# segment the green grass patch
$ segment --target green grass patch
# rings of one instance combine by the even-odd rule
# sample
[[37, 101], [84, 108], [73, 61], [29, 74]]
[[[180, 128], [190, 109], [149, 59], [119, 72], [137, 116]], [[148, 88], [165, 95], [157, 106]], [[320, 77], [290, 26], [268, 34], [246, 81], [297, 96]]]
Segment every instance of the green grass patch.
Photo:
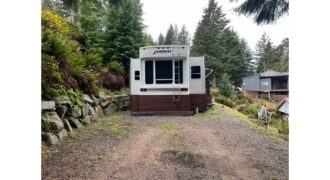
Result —
[[210, 108], [205, 112], [196, 114], [195, 116], [198, 117], [203, 117], [218, 118], [220, 116], [220, 112], [216, 109], [213, 107], [214, 108]]
[[115, 132], [120, 132], [128, 128], [127, 127], [121, 123], [121, 121], [124, 117], [124, 115], [116, 114], [113, 115], [105, 116], [101, 118], [97, 121], [95, 125], [96, 129], [101, 130], [103, 130]]
[[174, 124], [162, 123], [154, 126], [155, 128], [160, 129], [162, 130], [165, 138], [165, 142], [168, 143], [178, 143], [183, 150], [187, 150], [188, 146], [189, 146], [188, 144], [183, 137], [179, 134], [178, 129], [179, 131], [180, 127]]

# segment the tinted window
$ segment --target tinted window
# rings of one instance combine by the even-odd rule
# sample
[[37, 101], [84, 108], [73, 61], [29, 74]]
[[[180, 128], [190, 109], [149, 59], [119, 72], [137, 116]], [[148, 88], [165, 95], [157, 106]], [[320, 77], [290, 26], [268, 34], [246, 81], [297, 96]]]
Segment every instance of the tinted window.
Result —
[[169, 84], [173, 82], [173, 68], [172, 61], [156, 61], [156, 84]]
[[197, 79], [201, 77], [201, 71], [200, 66], [191, 66], [191, 78], [193, 79]]
[[145, 64], [145, 83], [148, 84], [153, 84], [153, 61], [146, 61]]
[[134, 73], [135, 77], [135, 80], [140, 80], [140, 71], [135, 71], [135, 75]]

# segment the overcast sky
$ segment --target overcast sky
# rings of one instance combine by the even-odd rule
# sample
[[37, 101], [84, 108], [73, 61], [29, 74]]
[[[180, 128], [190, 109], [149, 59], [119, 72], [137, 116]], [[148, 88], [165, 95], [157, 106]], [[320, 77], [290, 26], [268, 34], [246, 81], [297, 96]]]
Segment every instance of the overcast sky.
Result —
[[[147, 33], [151, 34], [156, 41], [160, 33], [163, 33], [164, 37], [170, 24], [177, 24], [180, 29], [183, 24], [185, 24], [192, 38], [198, 23], [201, 19], [203, 14], [203, 10], [208, 4], [208, 0], [140, 0], [143, 5], [144, 19], [144, 24], [147, 25]], [[252, 20], [252, 18], [248, 18], [242, 15], [242, 16], [237, 15], [232, 9], [240, 4], [243, 0], [240, 0], [236, 3], [231, 3], [230, 0], [217, 0], [218, 5], [222, 6], [222, 9], [228, 19], [231, 21], [230, 24], [239, 35], [248, 41], [250, 48], [254, 51], [256, 42], [259, 40], [263, 32], [266, 32], [271, 38], [275, 45], [278, 45], [284, 37], [289, 37], [289, 20], [288, 16], [283, 17], [275, 23], [277, 24], [257, 26]]]

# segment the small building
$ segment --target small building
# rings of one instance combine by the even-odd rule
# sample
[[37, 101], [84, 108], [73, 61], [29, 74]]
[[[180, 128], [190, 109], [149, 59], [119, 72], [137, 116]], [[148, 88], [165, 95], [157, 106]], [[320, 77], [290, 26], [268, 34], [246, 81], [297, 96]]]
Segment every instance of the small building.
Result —
[[204, 57], [189, 57], [189, 46], [179, 45], [162, 45], [160, 46], [155, 46], [141, 47], [139, 51], [139, 58], [130, 60], [130, 109], [133, 115], [156, 114], [192, 114], [193, 110], [206, 111], [208, 104], [212, 101], [208, 89], [211, 83], [206, 83], [207, 69], [204, 64]]
[[282, 100], [286, 95], [287, 97], [289, 92], [288, 87], [289, 87], [288, 82], [288, 73], [279, 72], [271, 70], [268, 70], [268, 71], [258, 74], [250, 76], [243, 78], [243, 83], [242, 88], [244, 92], [245, 95], [255, 97], [265, 97], [269, 99], [280, 100]]
[[278, 104], [277, 109], [280, 113], [281, 114], [281, 118], [284, 120], [288, 120], [289, 114], [289, 99], [290, 98], [286, 97]]

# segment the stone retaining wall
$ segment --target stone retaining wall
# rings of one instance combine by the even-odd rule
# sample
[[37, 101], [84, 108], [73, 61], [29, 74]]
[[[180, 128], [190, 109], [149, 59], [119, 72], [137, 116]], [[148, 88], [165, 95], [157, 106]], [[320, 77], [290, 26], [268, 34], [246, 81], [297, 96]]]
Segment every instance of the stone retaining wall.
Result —
[[50, 145], [56, 144], [66, 136], [71, 133], [73, 128], [79, 128], [92, 122], [98, 119], [98, 117], [105, 115], [111, 115], [117, 111], [127, 110], [129, 107], [129, 95], [117, 95], [111, 96], [100, 93], [96, 96], [84, 94], [83, 97], [85, 103], [81, 106], [73, 106], [73, 104], [67, 96], [61, 96], [57, 97], [52, 101], [42, 101], [42, 117], [41, 121], [42, 125], [42, 140], [45, 144]]

